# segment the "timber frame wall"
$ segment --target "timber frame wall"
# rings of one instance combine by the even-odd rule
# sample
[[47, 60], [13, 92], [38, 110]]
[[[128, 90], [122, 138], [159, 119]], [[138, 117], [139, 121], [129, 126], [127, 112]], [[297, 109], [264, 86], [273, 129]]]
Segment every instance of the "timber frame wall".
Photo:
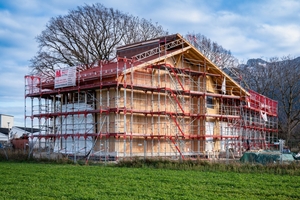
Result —
[[238, 156], [248, 148], [246, 140], [250, 141], [251, 149], [265, 149], [270, 147], [277, 137], [277, 102], [267, 98], [253, 91], [246, 93], [238, 84], [224, 85], [229, 78], [222, 72], [210, 70], [214, 67], [204, 56], [197, 56], [189, 57], [190, 53], [184, 49], [191, 45], [177, 35], [175, 39], [149, 43], [146, 50], [143, 46], [119, 48], [117, 61], [110, 63], [100, 62], [88, 70], [81, 70], [77, 66], [76, 85], [62, 88], [54, 89], [54, 79], [44, 79], [40, 77], [31, 75], [25, 76], [25, 126], [40, 130], [39, 134], [30, 136], [33, 142], [30, 151], [36, 153], [46, 152], [50, 155], [64, 154], [74, 158], [82, 158], [100, 160], [114, 160], [120, 158], [139, 156], [148, 157], [174, 157], [183, 158], [193, 156], [216, 156], [230, 149]]

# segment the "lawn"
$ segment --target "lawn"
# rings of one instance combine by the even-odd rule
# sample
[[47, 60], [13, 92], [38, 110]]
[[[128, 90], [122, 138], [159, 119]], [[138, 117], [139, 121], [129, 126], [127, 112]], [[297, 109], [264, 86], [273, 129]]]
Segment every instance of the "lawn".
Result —
[[1, 199], [175, 199], [260, 199], [300, 199], [300, 176], [278, 175], [264, 173], [247, 173], [225, 172], [204, 172], [193, 170], [177, 170], [145, 168], [126, 168], [107, 166], [91, 166], [64, 164], [15, 163], [7, 162], [0, 162], [0, 178], [1, 182], [0, 191], [0, 195]]

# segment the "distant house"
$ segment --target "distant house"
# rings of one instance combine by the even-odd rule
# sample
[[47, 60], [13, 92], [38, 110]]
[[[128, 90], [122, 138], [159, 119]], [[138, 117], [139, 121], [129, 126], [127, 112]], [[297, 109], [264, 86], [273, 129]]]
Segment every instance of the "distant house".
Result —
[[0, 143], [6, 142], [10, 139], [9, 138], [8, 136], [10, 127], [12, 127], [13, 126], [14, 118], [13, 116], [4, 114], [0, 114]]
[[8, 141], [8, 137], [9, 129], [7, 128], [0, 128], [0, 142], [7, 142]]
[[24, 134], [27, 135], [31, 135], [32, 132], [33, 134], [40, 131], [38, 130], [40, 129], [34, 129], [22, 127], [16, 126], [14, 126], [10, 129], [9, 134], [9, 139], [18, 138], [22, 137]]
[[[39, 129], [34, 129], [22, 127], [16, 126], [11, 127], [13, 128], [0, 128], [0, 143], [8, 142], [12, 142], [14, 138], [15, 139], [17, 140], [25, 137], [24, 136], [24, 135], [28, 136], [33, 135], [35, 135], [39, 133]], [[36, 143], [34, 139], [33, 142], [32, 140], [33, 144]]]
[[14, 126], [14, 116], [4, 114], [0, 114], [0, 128], [9, 128], [13, 126]]
[[[25, 145], [29, 145], [28, 137], [33, 134], [35, 134], [40, 131], [38, 130], [40, 129], [34, 129], [21, 127], [17, 126], [14, 126], [10, 129], [9, 134], [9, 139], [11, 143], [12, 143], [14, 148], [21, 149], [23, 149], [27, 146]], [[31, 146], [34, 146], [36, 142], [35, 141], [31, 141]]]

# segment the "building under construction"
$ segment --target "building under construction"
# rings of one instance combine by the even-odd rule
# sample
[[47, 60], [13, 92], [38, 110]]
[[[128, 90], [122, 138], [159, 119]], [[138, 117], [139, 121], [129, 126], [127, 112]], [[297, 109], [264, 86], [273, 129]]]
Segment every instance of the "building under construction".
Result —
[[230, 149], [234, 154], [241, 155], [247, 148], [254, 149], [269, 149], [277, 138], [277, 102], [253, 91], [242, 88], [240, 84], [209, 60], [198, 50], [180, 35], [175, 34], [117, 48], [117, 60], [113, 62], [104, 62], [100, 61], [91, 68], [83, 70], [80, 66], [56, 70], [55, 77], [46, 79], [33, 75], [25, 76], [25, 126], [41, 130], [38, 134], [29, 135], [32, 141], [31, 152], [39, 153], [46, 152], [50, 155], [65, 155], [70, 157], [102, 160], [141, 156], [142, 157], [170, 157], [185, 158], [193, 156], [217, 156]]

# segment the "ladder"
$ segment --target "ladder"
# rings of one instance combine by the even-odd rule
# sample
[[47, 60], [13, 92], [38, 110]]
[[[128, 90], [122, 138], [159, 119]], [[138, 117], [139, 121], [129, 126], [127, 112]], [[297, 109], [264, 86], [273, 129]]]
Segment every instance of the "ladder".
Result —
[[[166, 137], [166, 139], [170, 145], [171, 149], [177, 154], [177, 151], [180, 155], [181, 159], [184, 159], [184, 156], [180, 149], [180, 147], [179, 147], [177, 142], [174, 140], [172, 136], [168, 137]], [[173, 147], [174, 144], [175, 150]]]

